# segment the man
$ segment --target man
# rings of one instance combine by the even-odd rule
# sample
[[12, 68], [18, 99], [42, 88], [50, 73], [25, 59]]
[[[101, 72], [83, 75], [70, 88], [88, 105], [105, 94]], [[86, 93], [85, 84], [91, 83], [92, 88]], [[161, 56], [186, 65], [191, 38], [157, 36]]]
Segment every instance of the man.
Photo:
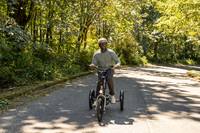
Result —
[[[107, 81], [108, 81], [109, 93], [111, 96], [111, 103], [115, 103], [116, 102], [115, 95], [113, 80], [114, 67], [115, 68], [116, 68], [120, 66], [120, 61], [116, 54], [113, 50], [107, 48], [107, 43], [108, 43], [106, 38], [102, 38], [98, 40], [98, 42], [100, 49], [94, 53], [92, 61], [92, 64], [90, 64], [90, 67], [93, 68], [97, 67], [100, 70], [109, 70], [107, 69], [112, 68], [106, 73], [108, 74]], [[99, 79], [98, 81], [97, 88], [97, 93], [100, 84]]]

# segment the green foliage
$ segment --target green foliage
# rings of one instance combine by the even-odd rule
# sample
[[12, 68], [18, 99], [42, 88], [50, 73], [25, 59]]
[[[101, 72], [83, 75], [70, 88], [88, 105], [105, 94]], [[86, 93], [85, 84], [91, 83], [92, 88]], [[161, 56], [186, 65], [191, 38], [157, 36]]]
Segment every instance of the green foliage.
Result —
[[143, 1], [117, 0], [106, 0], [100, 1], [84, 0], [70, 0], [66, 2], [65, 0], [50, 0], [36, 1], [28, 0], [21, 7], [17, 1], [1, 1], [0, 14], [0, 83], [1, 87], [7, 87], [13, 85], [21, 85], [39, 80], [51, 80], [83, 71], [88, 70], [88, 66], [91, 62], [93, 52], [98, 48], [97, 41], [99, 37], [106, 37], [109, 41], [110, 45], [116, 52], [120, 58], [122, 64], [141, 65], [145, 65], [149, 61], [159, 63], [176, 63], [180, 62], [186, 64], [200, 64], [200, 26], [200, 8], [198, 0], [147, 0]]
[[198, 62], [200, 57], [198, 53], [199, 53], [199, 46], [200, 42], [199, 37], [199, 21], [198, 22], [199, 16], [199, 1], [183, 0], [174, 0], [176, 1], [168, 0], [164, 0], [166, 1], [161, 0], [157, 1], [158, 0], [148, 0], [146, 1], [142, 1], [138, 2], [138, 8], [133, 9], [134, 19], [134, 26], [133, 28], [134, 32], [134, 36], [139, 44], [143, 47], [144, 54], [148, 60], [155, 62], [162, 63], [176, 63], [182, 60], [191, 59], [195, 62]]
[[[23, 31], [20, 27], [16, 25], [12, 19], [10, 19], [7, 24], [1, 25], [0, 30], [0, 59], [1, 63], [0, 68], [0, 85], [3, 87], [7, 85], [8, 84], [12, 85], [13, 84], [17, 81], [18, 78], [16, 76], [19, 71], [22, 71], [18, 69], [20, 68], [21, 69], [25, 68], [26, 65], [24, 60], [30, 60], [30, 58], [26, 56], [27, 49], [29, 48], [28, 41], [29, 36], [27, 35], [25, 31]], [[12, 23], [13, 23], [13, 25], [9, 24]]]
[[148, 64], [148, 60], [147, 60], [146, 56], [142, 56], [140, 59], [139, 65], [140, 64], [144, 65], [143, 66]]
[[75, 64], [79, 65], [83, 70], [87, 70], [88, 68], [88, 66], [91, 62], [93, 54], [94, 53], [86, 50], [83, 50], [79, 52], [78, 55], [75, 55]]
[[34, 81], [34, 79], [38, 79], [41, 80], [45, 78], [45, 74], [46, 72], [44, 70], [45, 67], [44, 64], [43, 64], [41, 59], [36, 57], [33, 59], [32, 65], [28, 68], [29, 70], [29, 75], [33, 75], [31, 77]]
[[196, 61], [195, 61], [191, 59], [187, 59], [185, 60], [180, 60], [180, 63], [187, 65], [196, 65], [197, 64]]
[[66, 69], [65, 72], [70, 75], [76, 74], [81, 72], [81, 67], [80, 66], [75, 64], [72, 64], [70, 65], [66, 68], [64, 69]]
[[[51, 49], [53, 48], [49, 48], [43, 47], [42, 46], [33, 50], [33, 55], [38, 58], [40, 58], [42, 62], [48, 63], [53, 62], [56, 60], [56, 53]], [[44, 46], [46, 45], [44, 44], [43, 44]]]
[[12, 67], [5, 66], [1, 66], [0, 73], [0, 85], [3, 87], [7, 87], [8, 84], [13, 84], [11, 83], [15, 82], [14, 73], [14, 71]]
[[154, 23], [154, 27], [165, 35], [166, 40], [160, 40], [162, 41], [158, 43], [162, 45], [162, 44], [167, 42], [170, 46], [172, 50], [167, 49], [172, 52], [170, 53], [169, 53], [173, 60], [182, 60], [182, 58], [191, 59], [195, 61], [198, 61], [200, 57], [197, 53], [199, 53], [199, 43], [200, 41], [198, 35], [199, 37], [199, 32], [200, 30], [198, 25], [200, 24], [199, 19], [200, 14], [199, 9], [200, 9], [199, 2], [195, 0], [196, 1], [186, 0], [177, 0], [173, 1], [171, 0], [167, 0], [165, 1], [155, 1], [155, 7], [161, 14], [160, 18]]
[[146, 57], [142, 57], [143, 50], [142, 49], [134, 39], [134, 38], [129, 35], [131, 34], [126, 34], [126, 35], [116, 42], [112, 42], [115, 44], [115, 48], [118, 55], [120, 56], [121, 62], [123, 64], [139, 65], [142, 64], [142, 65], [146, 63], [148, 61], [144, 58]]
[[7, 100], [3, 99], [0, 99], [0, 109], [3, 109], [4, 108], [9, 104]]

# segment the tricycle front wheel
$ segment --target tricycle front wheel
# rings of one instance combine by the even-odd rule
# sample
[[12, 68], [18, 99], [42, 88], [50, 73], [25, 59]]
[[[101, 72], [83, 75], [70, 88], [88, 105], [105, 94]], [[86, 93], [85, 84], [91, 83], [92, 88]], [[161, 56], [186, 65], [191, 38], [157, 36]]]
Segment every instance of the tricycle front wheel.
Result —
[[98, 98], [97, 101], [97, 108], [96, 106], [97, 116], [98, 122], [101, 122], [102, 120], [104, 109], [104, 100], [102, 98]]

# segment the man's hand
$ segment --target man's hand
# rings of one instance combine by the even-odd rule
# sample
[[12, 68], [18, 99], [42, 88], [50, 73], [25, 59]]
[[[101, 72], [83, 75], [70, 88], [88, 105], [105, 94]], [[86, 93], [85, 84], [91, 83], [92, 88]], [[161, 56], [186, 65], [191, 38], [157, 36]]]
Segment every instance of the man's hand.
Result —
[[92, 69], [96, 69], [98, 67], [96, 65], [92, 64], [91, 64], [88, 66]]
[[112, 73], [115, 74], [115, 69], [119, 68], [120, 66], [120, 64], [115, 64], [112, 68]]
[[120, 64], [117, 64], [113, 66], [113, 69], [119, 68], [120, 66]]

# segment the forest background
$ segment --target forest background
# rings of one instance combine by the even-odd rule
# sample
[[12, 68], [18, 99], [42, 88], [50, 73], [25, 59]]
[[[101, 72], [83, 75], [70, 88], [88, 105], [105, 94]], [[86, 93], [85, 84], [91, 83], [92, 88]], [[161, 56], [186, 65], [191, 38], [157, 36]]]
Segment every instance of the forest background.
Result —
[[97, 41], [100, 37], [104, 37], [108, 39], [110, 48], [114, 49], [121, 61], [122, 65], [144, 65], [148, 63], [171, 64], [189, 64], [191, 65], [200, 64], [200, 0], [0, 0], [0, 84], [1, 88], [7, 88], [11, 86], [19, 86], [29, 84], [38, 81], [54, 80], [88, 70], [88, 66], [91, 62], [94, 51], [98, 49]]

